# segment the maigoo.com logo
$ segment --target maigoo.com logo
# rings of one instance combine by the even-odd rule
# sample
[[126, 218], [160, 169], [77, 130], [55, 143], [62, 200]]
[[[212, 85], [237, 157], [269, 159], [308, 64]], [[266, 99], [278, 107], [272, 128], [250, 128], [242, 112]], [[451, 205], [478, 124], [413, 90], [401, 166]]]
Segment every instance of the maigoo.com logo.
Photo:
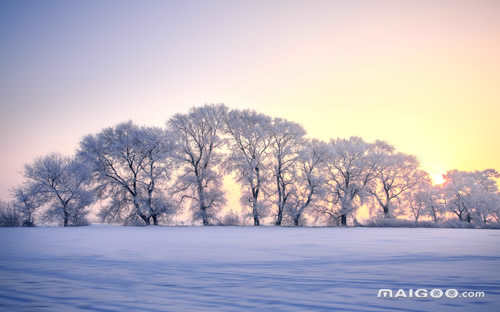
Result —
[[485, 291], [460, 291], [456, 289], [452, 288], [446, 289], [435, 288], [431, 289], [420, 288], [418, 289], [379, 289], [377, 293], [377, 298], [432, 298], [436, 299], [443, 298], [448, 298], [452, 299], [459, 298], [485, 298]]

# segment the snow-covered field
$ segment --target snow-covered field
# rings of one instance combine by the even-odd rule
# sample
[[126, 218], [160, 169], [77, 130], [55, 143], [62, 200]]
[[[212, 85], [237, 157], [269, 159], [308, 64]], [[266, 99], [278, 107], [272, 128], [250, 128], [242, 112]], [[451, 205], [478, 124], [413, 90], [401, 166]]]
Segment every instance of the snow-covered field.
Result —
[[[0, 311], [307, 311], [500, 311], [500, 231], [460, 229], [346, 228], [206, 227], [128, 227], [95, 225], [90, 227], [67, 228], [0, 228]], [[487, 297], [475, 299], [455, 299], [377, 298], [378, 288], [403, 289], [432, 288], [485, 291]]]

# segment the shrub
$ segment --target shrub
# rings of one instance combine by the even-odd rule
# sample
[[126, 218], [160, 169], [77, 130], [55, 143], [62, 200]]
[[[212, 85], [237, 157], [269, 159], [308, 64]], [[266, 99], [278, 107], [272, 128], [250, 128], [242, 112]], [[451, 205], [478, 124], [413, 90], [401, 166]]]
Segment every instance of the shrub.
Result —
[[231, 212], [224, 216], [224, 217], [220, 225], [230, 226], [234, 226], [241, 225], [242, 222], [241, 221], [239, 216], [234, 212]]
[[6, 203], [0, 202], [0, 226], [8, 227], [12, 227], [21, 226], [22, 224], [22, 216], [14, 207], [14, 206]]
[[484, 224], [481, 228], [488, 229], [500, 229], [500, 223], [488, 223]]
[[450, 219], [441, 223], [441, 227], [448, 228], [475, 228], [476, 226], [474, 224], [454, 219]]
[[417, 222], [409, 220], [393, 218], [385, 218], [377, 218], [370, 220], [364, 224], [360, 224], [360, 226], [371, 227], [408, 227], [412, 228], [417, 227], [424, 227], [428, 228], [433, 227], [438, 227], [438, 225], [434, 223], [426, 221]]

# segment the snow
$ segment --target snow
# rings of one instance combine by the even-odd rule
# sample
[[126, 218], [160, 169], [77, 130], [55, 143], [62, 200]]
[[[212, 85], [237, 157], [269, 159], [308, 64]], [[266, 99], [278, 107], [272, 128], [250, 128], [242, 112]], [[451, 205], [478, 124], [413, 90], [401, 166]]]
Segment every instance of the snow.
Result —
[[[500, 305], [500, 231], [490, 230], [415, 228], [334, 228], [218, 227], [131, 227], [95, 225], [87, 227], [0, 228], [0, 311], [307, 311], [495, 311]], [[486, 298], [466, 299], [376, 298], [378, 288], [428, 288], [455, 288], [461, 290], [486, 291]]]

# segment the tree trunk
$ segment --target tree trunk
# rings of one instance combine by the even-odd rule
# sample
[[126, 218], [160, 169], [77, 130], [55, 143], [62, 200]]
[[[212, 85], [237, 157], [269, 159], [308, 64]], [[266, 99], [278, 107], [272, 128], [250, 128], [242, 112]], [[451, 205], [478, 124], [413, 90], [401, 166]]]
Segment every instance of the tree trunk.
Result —
[[275, 225], [280, 226], [282, 223], [283, 214], [283, 210], [282, 207], [279, 207], [279, 209], [276, 222]]
[[341, 225], [343, 226], [347, 226], [347, 215], [353, 211], [352, 205], [352, 201], [353, 199], [349, 197], [342, 199], [340, 214], [341, 214]]
[[432, 208], [432, 216], [434, 223], [437, 223], [437, 214], [434, 208], [432, 206], [431, 210]]
[[69, 216], [69, 215], [66, 211], [65, 209], [64, 212], [64, 227], [68, 226]]
[[304, 211], [309, 205], [312, 199], [312, 197], [314, 193], [314, 189], [312, 188], [311, 187], [306, 201], [300, 208], [294, 218], [294, 224], [295, 226], [299, 226], [300, 224], [300, 220]]
[[294, 220], [294, 224], [295, 226], [299, 226], [300, 216], [302, 215], [298, 214], [296, 216], [295, 214]]
[[133, 201], [136, 211], [137, 215], [144, 221], [145, 225], [150, 225], [150, 216], [148, 216], [142, 213], [140, 207], [140, 206], [137, 200], [136, 196], [135, 195]]
[[199, 199], [199, 204], [200, 210], [202, 217], [202, 221], [204, 226], [209, 225], [208, 217], [205, 204], [204, 193], [202, 182], [198, 176], [197, 185], [198, 183], [197, 187]]
[[259, 217], [255, 215], [254, 216], [254, 226], [260, 226], [260, 224]]
[[347, 215], [345, 214], [341, 214], [341, 225], [343, 226], [347, 226]]
[[[147, 209], [148, 207], [149, 218], [147, 219], [152, 219], [154, 225], [158, 225], [157, 216], [153, 209], [152, 204], [152, 196], [153, 190], [152, 188], [148, 190]], [[151, 223], [150, 220], [149, 222]]]
[[27, 223], [27, 226], [33, 226], [33, 224], [34, 224], [32, 215], [31, 210], [29, 213], [28, 211], [27, 222], [24, 223]]
[[282, 219], [282, 195], [283, 197], [282, 189], [280, 183], [280, 173], [278, 168], [278, 172], [276, 175], [276, 184], [277, 188], [278, 198], [277, 202], [278, 210], [277, 218], [275, 224], [276, 225], [278, 226], [281, 225]]
[[260, 225], [259, 214], [258, 216], [257, 205], [257, 199], [254, 195], [254, 201], [252, 205], [252, 209], [254, 221], [254, 226], [258, 226]]
[[383, 206], [384, 218], [390, 218], [389, 207], [390, 206], [387, 205]]
[[457, 215], [458, 215], [460, 221], [464, 221], [463, 218], [463, 214], [461, 210]]
[[254, 168], [255, 172], [255, 176], [257, 181], [256, 187], [252, 186], [252, 197], [253, 195], [252, 209], [254, 220], [254, 226], [260, 226], [259, 213], [258, 215], [257, 205], [258, 197], [260, 190], [260, 169], [257, 167]]
[[141, 219], [145, 222], [146, 225], [150, 225], [150, 217], [147, 216], [143, 214], [141, 214], [139, 215]]
[[204, 207], [201, 208], [202, 214], [203, 224], [204, 226], [209, 225], [208, 217], [206, 212], [206, 208]]

